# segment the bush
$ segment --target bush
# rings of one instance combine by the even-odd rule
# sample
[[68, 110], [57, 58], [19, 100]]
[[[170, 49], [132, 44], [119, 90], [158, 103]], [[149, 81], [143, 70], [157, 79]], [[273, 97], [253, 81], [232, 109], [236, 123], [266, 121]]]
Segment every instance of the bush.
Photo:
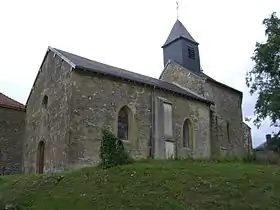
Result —
[[111, 132], [107, 129], [103, 129], [102, 132], [101, 148], [100, 149], [101, 166], [104, 168], [109, 168], [114, 166], [127, 164], [133, 162], [133, 160], [125, 150], [124, 146], [122, 141], [118, 138]]
[[210, 160], [211, 162], [218, 163], [232, 163], [241, 162], [241, 158], [240, 157], [232, 156], [227, 156], [223, 157], [211, 157]]
[[273, 151], [265, 150], [267, 151], [260, 151], [256, 152], [256, 158], [257, 162], [261, 163], [262, 164], [279, 164], [280, 162], [280, 157], [278, 153], [276, 153]]
[[244, 157], [243, 158], [243, 162], [248, 163], [253, 163], [257, 162], [256, 157], [256, 155], [254, 151], [252, 154], [248, 154]]

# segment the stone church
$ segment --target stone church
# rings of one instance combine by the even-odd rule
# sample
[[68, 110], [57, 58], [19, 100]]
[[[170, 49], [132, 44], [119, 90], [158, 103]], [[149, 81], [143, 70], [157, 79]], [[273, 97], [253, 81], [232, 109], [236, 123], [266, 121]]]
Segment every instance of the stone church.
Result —
[[215, 156], [236, 156], [241, 157], [251, 151], [252, 144], [251, 140], [250, 127], [243, 122], [242, 109], [242, 92], [219, 82], [204, 73], [201, 69], [198, 43], [186, 29], [180, 21], [177, 19], [166, 41], [162, 47], [163, 51], [164, 68], [158, 80], [157, 79], [108, 65], [57, 49], [49, 47], [46, 53], [25, 106], [24, 136], [18, 139], [22, 145], [22, 157], [19, 161], [24, 172], [47, 172], [98, 164], [101, 133], [102, 128], [106, 126], [117, 136], [122, 139], [127, 149], [134, 158], [145, 158], [149, 157], [159, 159], [174, 157], [182, 157], [207, 158]]

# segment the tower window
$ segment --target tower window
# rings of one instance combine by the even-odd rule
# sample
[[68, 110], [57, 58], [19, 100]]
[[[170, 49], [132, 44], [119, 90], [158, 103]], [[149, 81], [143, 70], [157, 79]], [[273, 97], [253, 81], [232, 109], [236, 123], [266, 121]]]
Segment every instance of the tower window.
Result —
[[188, 54], [189, 58], [194, 59], [195, 59], [195, 52], [194, 48], [188, 47]]

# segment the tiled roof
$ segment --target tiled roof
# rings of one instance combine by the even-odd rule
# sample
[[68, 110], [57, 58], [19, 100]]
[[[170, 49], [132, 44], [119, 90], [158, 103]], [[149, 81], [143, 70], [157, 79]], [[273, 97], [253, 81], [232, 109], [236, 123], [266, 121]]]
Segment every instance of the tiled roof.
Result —
[[190, 99], [199, 101], [210, 104], [214, 102], [197, 96], [191, 92], [181, 88], [171, 83], [158, 79], [157, 79], [136, 73], [115, 67], [111, 66], [92, 60], [67, 52], [49, 47], [49, 49], [60, 56], [69, 63], [71, 64], [74, 69], [79, 69], [91, 72], [104, 74], [105, 75], [116, 77], [151, 86], [156, 88], [161, 89], [182, 95]]
[[267, 143], [265, 142], [262, 143], [256, 147], [253, 149], [257, 151], [262, 151], [267, 147]]
[[2, 93], [0, 93], [0, 106], [11, 108], [20, 109], [25, 109], [25, 106], [19, 102], [12, 99]]

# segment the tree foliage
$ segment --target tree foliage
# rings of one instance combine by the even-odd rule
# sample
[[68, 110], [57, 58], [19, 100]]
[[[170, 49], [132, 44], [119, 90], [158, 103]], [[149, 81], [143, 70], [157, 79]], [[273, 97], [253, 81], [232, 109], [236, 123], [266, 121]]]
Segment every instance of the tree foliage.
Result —
[[254, 120], [254, 124], [258, 127], [260, 126], [262, 121], [267, 118], [271, 120], [271, 126], [280, 127], [280, 19], [277, 17], [275, 12], [270, 15], [270, 17], [263, 20], [263, 24], [265, 25], [265, 33], [267, 40], [263, 43], [257, 42], [255, 48], [252, 58], [254, 65], [252, 69], [247, 73], [246, 78], [246, 83], [250, 91], [250, 95], [255, 94], [257, 95], [257, 101], [255, 105], [255, 112], [256, 117]]
[[279, 136], [274, 136], [274, 138], [273, 136], [269, 142], [267, 142], [267, 144], [266, 149], [271, 150], [279, 154], [280, 154], [280, 140]]
[[105, 127], [102, 131], [102, 137], [100, 150], [101, 166], [104, 168], [108, 168], [119, 165], [127, 164], [133, 162], [133, 160], [126, 151], [123, 144], [122, 140], [118, 138], [111, 132], [107, 129]]

